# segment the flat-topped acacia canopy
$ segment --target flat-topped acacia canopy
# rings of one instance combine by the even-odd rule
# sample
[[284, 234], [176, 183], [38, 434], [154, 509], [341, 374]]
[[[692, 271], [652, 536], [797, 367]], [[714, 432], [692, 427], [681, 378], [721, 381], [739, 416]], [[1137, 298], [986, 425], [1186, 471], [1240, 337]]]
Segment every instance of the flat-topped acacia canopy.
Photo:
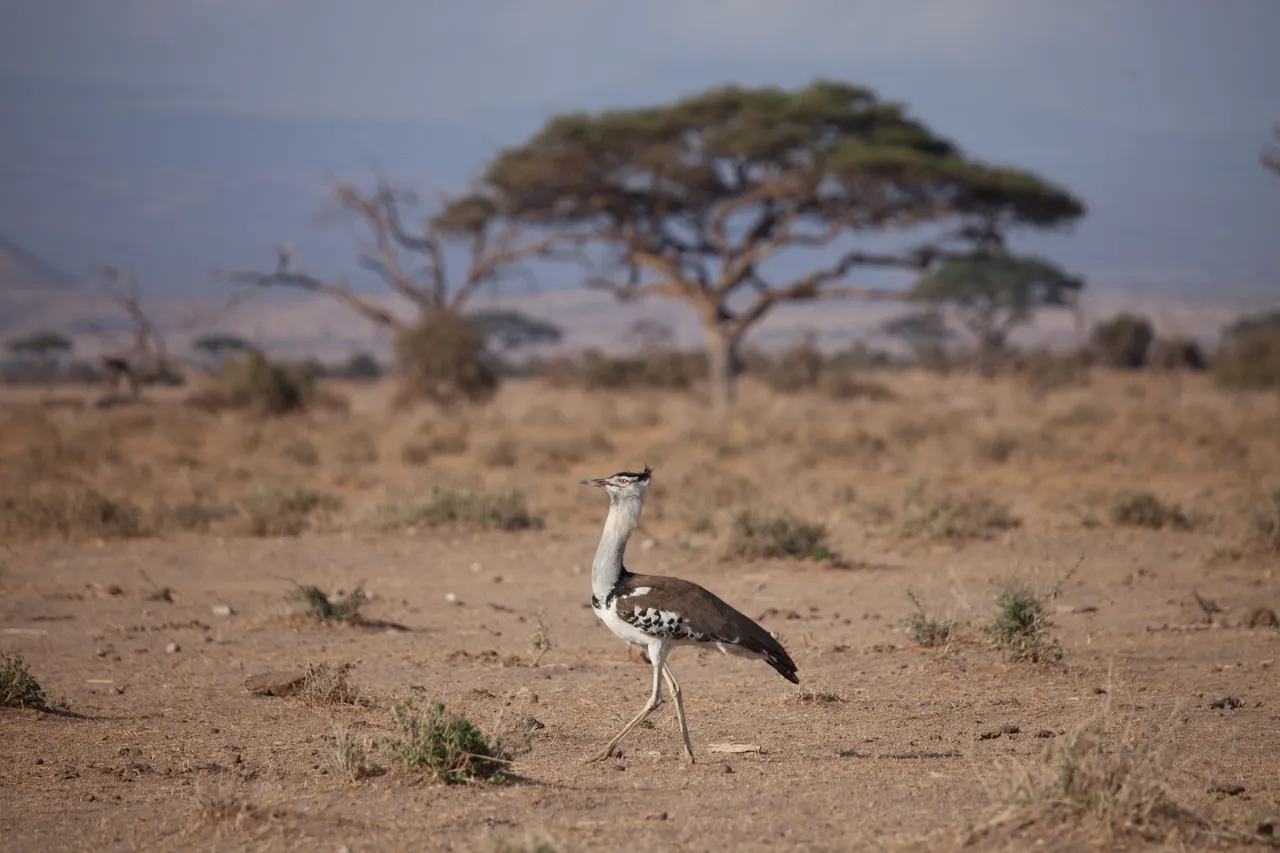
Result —
[[[733, 350], [743, 333], [781, 301], [854, 296], [898, 296], [888, 292], [838, 286], [846, 274], [858, 266], [888, 266], [922, 270], [950, 254], [997, 249], [1010, 228], [1053, 228], [1081, 218], [1085, 206], [1067, 191], [1028, 172], [979, 162], [908, 114], [901, 104], [883, 101], [865, 87], [819, 80], [803, 89], [722, 87], [662, 106], [556, 116], [524, 144], [502, 151], [487, 168], [481, 192], [455, 200], [436, 220], [441, 227], [464, 232], [496, 215], [533, 226], [576, 233], [611, 248], [628, 273], [623, 281], [594, 276], [589, 283], [628, 298], [653, 293], [687, 299], [707, 326], [713, 384], [722, 386], [716, 401], [727, 404], [733, 372]], [[825, 247], [853, 234], [908, 230], [924, 225], [944, 225], [943, 237], [901, 253], [850, 251], [789, 282], [766, 281], [760, 265], [787, 247]], [[730, 310], [729, 297], [745, 289], [753, 293], [745, 308]]]

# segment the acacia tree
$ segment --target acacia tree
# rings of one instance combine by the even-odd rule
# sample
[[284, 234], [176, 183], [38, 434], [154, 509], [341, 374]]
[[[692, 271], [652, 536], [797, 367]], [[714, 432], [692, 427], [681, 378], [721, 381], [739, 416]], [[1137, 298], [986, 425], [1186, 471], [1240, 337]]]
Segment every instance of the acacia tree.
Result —
[[[326, 279], [304, 270], [296, 253], [289, 246], [277, 246], [277, 267], [271, 271], [220, 271], [221, 279], [252, 287], [290, 287], [336, 299], [376, 325], [393, 333], [402, 357], [437, 339], [442, 345], [445, 339], [470, 346], [476, 351], [442, 359], [435, 352], [427, 359], [436, 369], [456, 363], [460, 378], [474, 374], [475, 361], [482, 355], [480, 339], [462, 330], [453, 335], [447, 327], [458, 322], [468, 300], [484, 285], [498, 283], [504, 275], [529, 275], [519, 264], [535, 258], [553, 258], [580, 242], [575, 235], [560, 234], [524, 241], [518, 221], [502, 219], [487, 198], [469, 196], [444, 204], [440, 210], [423, 217], [417, 229], [406, 225], [402, 209], [417, 201], [412, 193], [396, 189], [382, 179], [370, 193], [347, 183], [335, 183], [331, 196], [337, 214], [359, 221], [367, 235], [359, 242], [357, 264], [378, 276], [391, 291], [409, 302], [416, 315], [404, 318], [376, 299], [356, 292], [347, 282]], [[455, 242], [466, 247], [468, 262], [465, 272], [451, 281], [446, 265], [446, 249]], [[441, 380], [450, 385], [446, 377], [437, 377], [432, 388]], [[423, 265], [414, 269], [410, 258]]]
[[935, 272], [918, 280], [911, 291], [911, 298], [937, 307], [950, 309], [976, 340], [979, 369], [988, 376], [992, 373], [1000, 356], [1005, 352], [1010, 335], [1018, 326], [1028, 323], [1038, 310], [1049, 308], [1074, 308], [1085, 281], [1070, 275], [1050, 262], [1034, 257], [997, 255], [977, 258], [948, 259]]
[[[880, 100], [871, 90], [846, 83], [818, 81], [798, 91], [723, 87], [662, 106], [555, 117], [523, 145], [501, 152], [486, 170], [481, 194], [465, 200], [468, 205], [488, 204], [513, 220], [577, 236], [605, 249], [614, 275], [591, 274], [587, 283], [626, 300], [654, 294], [684, 300], [696, 310], [705, 328], [714, 405], [722, 412], [730, 405], [742, 337], [774, 307], [785, 302], [843, 297], [900, 298], [901, 292], [847, 285], [846, 276], [863, 266], [924, 270], [949, 252], [991, 250], [1000, 246], [1005, 232], [1017, 226], [1047, 228], [1072, 222], [1083, 214], [1083, 205], [1069, 193], [1026, 172], [990, 166], [971, 159], [907, 113], [902, 105]], [[829, 249], [808, 273], [783, 277], [770, 273], [770, 262], [788, 249]], [[931, 238], [899, 251], [869, 251], [848, 244], [856, 236], [893, 232], [916, 235], [931, 230]]]

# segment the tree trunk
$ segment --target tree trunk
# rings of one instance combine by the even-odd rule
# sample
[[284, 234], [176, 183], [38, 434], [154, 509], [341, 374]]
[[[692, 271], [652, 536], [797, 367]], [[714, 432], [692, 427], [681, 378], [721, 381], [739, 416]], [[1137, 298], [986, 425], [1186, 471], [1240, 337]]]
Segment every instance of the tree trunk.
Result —
[[739, 342], [739, 336], [722, 327], [712, 326], [707, 328], [707, 347], [708, 379], [711, 403], [713, 411], [718, 417], [726, 414], [732, 406], [734, 399], [735, 385], [739, 366], [737, 349]]

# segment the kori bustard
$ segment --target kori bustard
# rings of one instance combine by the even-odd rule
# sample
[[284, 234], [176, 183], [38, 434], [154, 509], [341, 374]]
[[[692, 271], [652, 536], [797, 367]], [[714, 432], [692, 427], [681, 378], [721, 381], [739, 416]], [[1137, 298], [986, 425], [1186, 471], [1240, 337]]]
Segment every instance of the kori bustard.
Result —
[[764, 660], [788, 680], [798, 684], [797, 667], [781, 644], [758, 624], [697, 584], [673, 577], [633, 574], [624, 567], [625, 546], [637, 527], [653, 471], [647, 464], [643, 472], [621, 472], [605, 478], [581, 480], [582, 484], [602, 488], [610, 497], [610, 507], [592, 567], [592, 609], [605, 625], [629, 644], [645, 647], [654, 671], [651, 694], [642, 709], [590, 762], [610, 757], [627, 734], [662, 704], [662, 685], [664, 678], [674, 700], [685, 752], [692, 763], [694, 758], [679, 685], [666, 662], [669, 651], [676, 646], [711, 646], [723, 653]]

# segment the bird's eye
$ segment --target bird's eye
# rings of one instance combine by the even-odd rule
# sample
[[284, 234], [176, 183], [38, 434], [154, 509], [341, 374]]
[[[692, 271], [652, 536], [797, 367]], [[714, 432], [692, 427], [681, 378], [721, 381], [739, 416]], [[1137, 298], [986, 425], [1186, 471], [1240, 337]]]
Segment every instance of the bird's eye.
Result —
[[619, 484], [622, 485], [627, 485], [629, 482], [629, 478], [623, 477], [619, 479]]

